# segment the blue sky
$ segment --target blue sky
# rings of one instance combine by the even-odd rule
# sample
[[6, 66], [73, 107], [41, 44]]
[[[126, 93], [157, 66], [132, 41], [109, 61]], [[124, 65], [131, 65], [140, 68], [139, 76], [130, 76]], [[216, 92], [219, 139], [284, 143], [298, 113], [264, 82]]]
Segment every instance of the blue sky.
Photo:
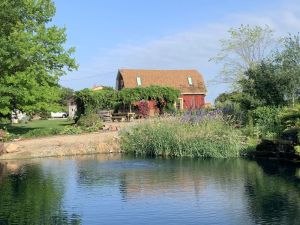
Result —
[[127, 0], [68, 0], [54, 0], [57, 10], [53, 23], [60, 26], [66, 26], [68, 38], [66, 45], [76, 47], [75, 57], [80, 66], [78, 71], [71, 72], [61, 78], [61, 84], [76, 90], [95, 85], [103, 85], [114, 86], [118, 68], [157, 69], [197, 69], [204, 75], [208, 88], [207, 101], [213, 101], [218, 94], [229, 89], [228, 85], [218, 84], [211, 82], [218, 75], [220, 70], [219, 66], [208, 60], [217, 54], [220, 46], [219, 40], [227, 37], [227, 30], [231, 27], [237, 27], [241, 24], [260, 25], [268, 25], [275, 30], [276, 37], [300, 31], [300, 5], [298, 0], [267, 0], [263, 1], [253, 0], [246, 1], [238, 0]]

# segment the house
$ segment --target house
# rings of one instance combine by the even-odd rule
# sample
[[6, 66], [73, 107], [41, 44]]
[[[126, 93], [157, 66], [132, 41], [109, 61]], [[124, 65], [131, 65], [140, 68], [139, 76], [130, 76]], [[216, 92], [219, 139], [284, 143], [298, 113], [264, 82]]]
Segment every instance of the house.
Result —
[[105, 87], [101, 85], [95, 85], [92, 87], [92, 91], [94, 91], [103, 90]]
[[178, 100], [178, 104], [175, 106], [179, 109], [195, 109], [203, 107], [205, 104], [206, 88], [203, 77], [197, 70], [147, 70], [125, 69], [120, 69], [117, 76], [116, 81], [116, 89], [120, 90], [124, 88], [147, 87], [152, 85], [156, 85], [175, 88], [180, 90], [181, 94]]
[[68, 115], [70, 118], [74, 118], [76, 114], [77, 110], [77, 105], [74, 97], [70, 97], [67, 101], [68, 107]]

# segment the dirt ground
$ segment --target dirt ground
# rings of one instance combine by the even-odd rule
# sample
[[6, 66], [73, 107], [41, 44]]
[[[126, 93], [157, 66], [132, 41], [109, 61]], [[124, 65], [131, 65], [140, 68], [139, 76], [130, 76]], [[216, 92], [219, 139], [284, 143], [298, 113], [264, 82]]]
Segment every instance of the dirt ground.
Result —
[[4, 154], [0, 156], [0, 159], [19, 159], [32, 158], [47, 157], [56, 156], [79, 155], [86, 154], [103, 153], [116, 152], [120, 151], [118, 140], [118, 132], [114, 131], [115, 132], [91, 133], [76, 135], [71, 135], [57, 136], [47, 137], [35, 139], [29, 139], [23, 140], [7, 143], [5, 143], [5, 147], [9, 152]]
[[56, 157], [72, 155], [82, 155], [86, 154], [107, 153], [115, 153], [120, 152], [118, 133], [123, 128], [136, 124], [138, 122], [114, 122], [112, 123], [106, 123], [103, 131], [95, 133], [88, 133], [77, 135], [64, 135], [47, 137], [30, 139], [19, 140], [10, 142], [4, 144], [7, 153], [0, 156], [0, 160], [23, 159], [35, 158], [48, 157]]

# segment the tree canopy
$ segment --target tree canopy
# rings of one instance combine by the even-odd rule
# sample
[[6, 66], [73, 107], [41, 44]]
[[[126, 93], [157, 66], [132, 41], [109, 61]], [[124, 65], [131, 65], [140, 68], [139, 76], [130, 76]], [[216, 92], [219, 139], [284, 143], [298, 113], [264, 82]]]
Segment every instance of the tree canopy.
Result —
[[40, 111], [48, 111], [57, 107], [60, 94], [58, 82], [60, 77], [66, 73], [66, 70], [72, 70], [77, 68], [75, 61], [71, 56], [74, 52], [74, 48], [66, 49], [64, 45], [66, 41], [65, 28], [60, 28], [54, 25], [49, 25], [55, 13], [55, 8], [54, 3], [50, 0], [17, 0], [13, 1], [9, 0], [1, 0], [0, 5], [1, 9], [0, 14], [0, 108], [0, 116], [9, 115], [13, 109], [18, 109], [30, 113]]
[[222, 82], [237, 84], [236, 82], [243, 76], [245, 71], [262, 60], [270, 53], [271, 47], [274, 42], [273, 37], [273, 31], [267, 26], [262, 27], [258, 26], [242, 25], [237, 28], [232, 28], [228, 30], [229, 38], [220, 40], [221, 45], [221, 49], [218, 55], [211, 59], [217, 63], [222, 63], [221, 78]]

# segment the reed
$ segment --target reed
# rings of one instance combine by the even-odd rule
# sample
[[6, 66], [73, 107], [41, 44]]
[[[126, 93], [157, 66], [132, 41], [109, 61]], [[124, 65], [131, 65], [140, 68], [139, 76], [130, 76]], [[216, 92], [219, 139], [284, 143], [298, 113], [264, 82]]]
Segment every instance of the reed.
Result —
[[238, 157], [243, 147], [242, 145], [243, 137], [240, 131], [232, 126], [228, 121], [224, 120], [222, 116], [214, 116], [214, 118], [209, 118], [211, 117], [206, 115], [199, 119], [190, 119], [175, 117], [153, 119], [126, 129], [120, 132], [120, 142], [122, 150], [127, 153], [134, 153], [139, 155], [160, 156], [189, 157], [223, 158]]

